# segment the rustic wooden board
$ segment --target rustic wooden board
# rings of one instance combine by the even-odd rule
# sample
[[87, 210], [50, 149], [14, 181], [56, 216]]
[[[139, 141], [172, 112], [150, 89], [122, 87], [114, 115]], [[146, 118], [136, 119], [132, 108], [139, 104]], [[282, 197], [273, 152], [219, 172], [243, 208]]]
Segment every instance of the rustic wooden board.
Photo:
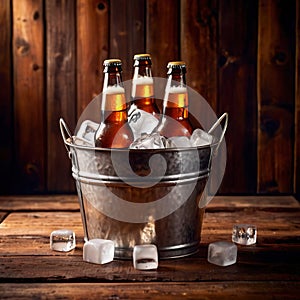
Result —
[[75, 54], [75, 2], [70, 0], [60, 2], [50, 1], [45, 2], [47, 40], [47, 47], [46, 51], [47, 55], [47, 160], [47, 190], [50, 192], [64, 192], [75, 191], [75, 187], [74, 180], [71, 175], [71, 163], [66, 153], [66, 150], [63, 144], [59, 128], [59, 118], [63, 117], [64, 119], [71, 128], [75, 128], [76, 108], [76, 82], [75, 65], [76, 61]]
[[77, 117], [79, 117], [90, 101], [102, 91], [103, 76], [102, 73], [102, 64], [104, 60], [108, 58], [109, 52], [109, 1], [105, 0], [92, 0], [88, 1], [82, 0], [78, 0], [76, 13], [77, 17], [77, 40], [76, 51], [77, 59]]
[[294, 60], [295, 34], [295, 1], [281, 2], [266, 0], [260, 0], [259, 5], [258, 55], [258, 149], [258, 192], [282, 192], [289, 193], [293, 192], [293, 137], [294, 116], [293, 111], [295, 86], [294, 73], [294, 69], [295, 65]]
[[296, 42], [295, 73], [295, 136], [294, 163], [294, 193], [298, 195], [298, 199], [300, 200], [300, 5], [299, 1], [296, 1]]
[[180, 35], [179, 31], [180, 25], [180, 4], [178, 0], [167, 0], [163, 1], [155, 0], [148, 0], [146, 3], [147, 19], [146, 28], [146, 48], [149, 53], [151, 53], [153, 62], [153, 75], [156, 77], [166, 78], [167, 68], [167, 62], [180, 59], [180, 51], [179, 47], [180, 43]]
[[[75, 195], [50, 195], [12, 196], [0, 196], [0, 211], [78, 211], [79, 207], [78, 196], [74, 194]], [[292, 210], [300, 206], [299, 202], [293, 196], [219, 196], [215, 196], [206, 209], [206, 211], [214, 211], [218, 210], [227, 211], [233, 211], [233, 209], [238, 209], [251, 208], [257, 210], [262, 210], [267, 209], [272, 210], [281, 210], [279, 209]]]
[[[293, 211], [260, 211], [246, 207], [242, 210], [232, 210], [231, 212], [215, 211], [207, 211], [204, 218], [201, 237], [201, 252], [206, 251], [206, 247], [208, 243], [218, 240], [231, 240], [232, 226], [238, 223], [248, 223], [257, 225], [258, 235], [258, 241], [255, 246], [247, 247], [252, 251], [278, 244], [281, 248], [288, 243], [294, 243], [299, 249], [300, 239], [300, 207], [296, 208], [294, 206]], [[0, 230], [0, 253], [8, 255], [17, 255], [20, 251], [27, 255], [42, 255], [49, 254], [49, 237], [51, 232], [56, 229], [67, 228], [74, 230], [78, 239], [78, 247], [82, 250], [83, 234], [80, 212], [71, 212], [53, 211], [51, 212], [23, 212], [11, 213], [2, 223]], [[38, 246], [39, 252], [35, 254], [34, 249]], [[11, 237], [17, 238], [17, 244]], [[272, 246], [274, 251], [276, 246]], [[26, 232], [23, 231], [26, 227]]]
[[12, 72], [11, 67], [12, 63], [11, 42], [12, 35], [11, 22], [11, 1], [7, 0], [1, 1], [0, 20], [0, 62], [0, 80], [1, 84], [0, 95], [0, 134], [1, 138], [0, 149], [0, 189], [2, 194], [11, 192], [10, 188], [12, 180], [11, 170], [13, 169], [13, 132], [12, 105], [11, 101], [12, 93]]
[[0, 196], [0, 211], [63, 211], [79, 211], [79, 204], [77, 195], [47, 195], [43, 196], [35, 195], [30, 196]]
[[234, 282], [222, 281], [224, 282], [206, 282], [184, 283], [172, 283], [168, 282], [160, 283], [118, 283], [117, 287], [114, 283], [63, 283], [59, 284], [55, 283], [35, 283], [28, 285], [28, 283], [14, 283], [0, 284], [1, 295], [4, 299], [9, 298], [24, 299], [41, 297], [41, 295], [47, 295], [47, 299], [55, 299], [59, 298], [68, 299], [82, 299], [88, 297], [88, 299], [131, 299], [135, 300], [146, 299], [156, 300], [175, 299], [233, 299], [238, 297], [240, 299], [258, 299], [258, 295], [266, 299], [297, 299], [300, 292], [300, 288], [297, 282], [280, 281], [274, 282], [261, 282], [255, 281], [251, 283], [239, 280]]
[[217, 24], [218, 20], [217, 9], [217, 1], [194, 1], [181, 1], [181, 36], [180, 51], [182, 59], [186, 61], [188, 70], [187, 77], [188, 85], [202, 95], [215, 111], [217, 111]]
[[45, 101], [43, 101], [45, 95], [44, 78], [44, 47], [43, 4], [43, 0], [27, 1], [29, 0], [22, 1], [12, 0], [13, 14], [13, 50], [14, 92], [14, 121], [15, 127], [14, 138], [16, 159], [15, 160], [17, 173], [13, 183], [24, 192], [33, 192], [44, 191], [46, 186], [45, 173], [46, 140]]
[[218, 28], [219, 34], [219, 61], [218, 80], [219, 84], [218, 97], [218, 109], [219, 113], [228, 112], [229, 116], [229, 122], [226, 134], [227, 158], [226, 170], [220, 190], [221, 193], [244, 193], [245, 191], [252, 193], [256, 191], [256, 113], [257, 109], [256, 100], [256, 65], [257, 25], [257, 1], [244, 1], [232, 0], [232, 1], [219, 1], [219, 24]]
[[293, 209], [295, 207], [299, 208], [300, 204], [293, 196], [273, 196], [269, 195], [267, 196], [215, 196], [212, 201], [208, 204], [207, 210], [222, 208], [223, 212], [227, 208], [232, 210], [233, 207], [238, 208], [251, 207], [256, 209], [263, 208], [279, 208], [277, 209], [289, 208]]
[[143, 53], [145, 52], [145, 0], [132, 0], [128, 1], [124, 0], [110, 0], [110, 40], [109, 55], [113, 58], [118, 58], [122, 60], [122, 65], [123, 73], [122, 77], [124, 81], [132, 79], [133, 71], [133, 58], [134, 54]]
[[138, 282], [143, 281], [164, 281], [181, 282], [204, 281], [236, 281], [242, 278], [246, 281], [279, 281], [283, 280], [292, 281], [300, 281], [299, 264], [297, 260], [299, 250], [299, 248], [293, 252], [289, 250], [282, 251], [274, 255], [272, 250], [262, 254], [258, 253], [253, 254], [249, 253], [243, 260], [238, 259], [236, 264], [223, 268], [209, 263], [205, 257], [201, 258], [192, 257], [181, 259], [165, 260], [161, 260], [157, 270], [147, 272], [134, 269], [131, 261], [115, 260], [109, 264], [101, 265], [91, 264], [83, 261], [82, 256], [78, 256], [70, 254], [51, 256], [44, 255], [38, 256], [5, 256], [1, 257], [0, 273], [0, 281], [6, 280], [6, 282], [22, 281], [27, 282], [60, 282], [73, 280], [80, 281], [115, 281], [119, 282], [130, 281]]

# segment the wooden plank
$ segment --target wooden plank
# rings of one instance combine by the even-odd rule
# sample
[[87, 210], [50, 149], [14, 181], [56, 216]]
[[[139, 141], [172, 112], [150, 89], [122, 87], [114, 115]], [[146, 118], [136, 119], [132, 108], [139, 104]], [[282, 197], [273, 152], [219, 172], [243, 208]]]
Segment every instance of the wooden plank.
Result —
[[[285, 211], [300, 207], [300, 203], [292, 196], [215, 196], [206, 209], [206, 211], [225, 211], [242, 210], [250, 208], [254, 210], [285, 210]], [[78, 195], [32, 195], [30, 196], [0, 196], [0, 211], [79, 211]]]
[[11, 67], [12, 63], [11, 42], [12, 35], [11, 24], [11, 4], [9, 0], [4, 0], [1, 2], [0, 19], [0, 62], [0, 80], [2, 88], [0, 90], [0, 134], [1, 138], [0, 149], [0, 186], [1, 194], [9, 193], [12, 180], [13, 160], [13, 130], [12, 109], [13, 105], [12, 92], [12, 72]]
[[229, 122], [226, 134], [227, 158], [226, 170], [220, 190], [220, 193], [252, 193], [256, 192], [256, 146], [256, 82], [255, 78], [256, 74], [256, 68], [255, 64], [256, 58], [257, 34], [257, 1], [248, 0], [246, 1], [230, 0], [232, 1], [219, 1], [219, 72], [218, 111], [221, 113], [228, 112], [229, 116]]
[[46, 132], [44, 91], [44, 47], [43, 4], [43, 0], [31, 0], [17, 1], [12, 1], [13, 7], [13, 39], [14, 83], [14, 109], [15, 124], [14, 141], [16, 158], [15, 159], [17, 173], [14, 179], [16, 190], [23, 192], [40, 192], [45, 190], [45, 182]]
[[211, 264], [207, 261], [207, 257], [200, 258], [192, 257], [182, 259], [164, 260], [160, 260], [159, 269], [147, 272], [134, 269], [131, 260], [115, 260], [112, 262], [101, 266], [84, 262], [81, 255], [72, 255], [72, 253], [63, 253], [49, 256], [45, 255], [1, 256], [0, 273], [0, 281], [13, 282], [19, 281], [28, 282], [47, 282], [88, 281], [92, 280], [95, 281], [137, 282], [162, 281], [183, 282], [204, 281], [236, 281], [242, 279], [245, 281], [300, 281], [298, 253], [299, 253], [299, 247], [292, 252], [288, 249], [278, 252], [275, 256], [271, 250], [261, 255], [258, 253], [249, 253], [236, 263], [225, 268]]
[[4, 220], [7, 215], [7, 213], [0, 212], [0, 223]]
[[31, 196], [0, 196], [0, 211], [7, 211], [11, 212], [16, 211], [79, 211], [79, 204], [77, 195], [45, 195], [41, 196], [37, 195]]
[[206, 0], [202, 1], [192, 0], [194, 1], [181, 1], [181, 57], [187, 64], [188, 71], [187, 76], [188, 80], [187, 84], [203, 96], [213, 109], [213, 110], [217, 112], [217, 24], [218, 12], [217, 1]]
[[71, 175], [71, 163], [66, 154], [59, 128], [59, 118], [63, 117], [64, 119], [71, 128], [75, 128], [76, 108], [75, 51], [75, 2], [71, 0], [65, 0], [63, 1], [45, 1], [46, 7], [47, 50], [47, 164], [47, 190], [51, 192], [75, 192], [75, 187], [74, 180]]
[[133, 71], [133, 58], [134, 54], [145, 52], [145, 40], [144, 36], [145, 20], [145, 0], [110, 0], [110, 46], [109, 57], [118, 58], [122, 60], [122, 65], [123, 73], [122, 77], [124, 81], [132, 79]]
[[155, 0], [148, 0], [146, 3], [147, 18], [146, 16], [146, 51], [152, 54], [153, 66], [153, 75], [156, 77], [166, 78], [167, 66], [168, 61], [176, 60], [180, 60], [180, 34], [179, 30], [180, 26], [180, 2], [177, 0], [167, 0], [163, 1]]
[[[299, 248], [300, 244], [300, 208], [293, 208], [293, 211], [273, 211], [267, 210], [261, 211], [254, 209], [244, 208], [244, 210], [236, 210], [227, 212], [210, 210], [206, 212], [203, 222], [201, 237], [201, 245], [202, 249], [198, 257], [203, 257], [203, 253], [206, 249], [208, 243], [218, 240], [231, 240], [232, 226], [237, 223], [256, 224], [258, 233], [258, 241], [256, 245], [248, 248], [252, 251], [258, 251], [267, 247], [271, 251], [282, 251], [284, 245], [292, 244]], [[82, 249], [83, 232], [81, 220], [79, 212], [54, 211], [56, 212], [18, 212], [9, 214], [1, 224], [0, 233], [0, 253], [7, 255], [16, 255], [19, 253], [26, 255], [40, 255], [49, 254], [49, 237], [51, 232], [56, 229], [67, 228], [74, 230], [78, 239], [78, 244]], [[39, 253], [34, 253], [34, 245], [39, 247]]]
[[5, 299], [22, 299], [37, 298], [43, 295], [47, 295], [47, 298], [52, 299], [60, 298], [67, 299], [82, 299], [88, 297], [90, 299], [134, 299], [138, 300], [143, 299], [147, 300], [186, 299], [233, 299], [238, 297], [240, 299], [257, 299], [261, 298], [266, 299], [298, 299], [300, 288], [299, 282], [290, 282], [286, 281], [270, 282], [271, 281], [261, 282], [256, 281], [248, 282], [239, 280], [234, 282], [223, 281], [221, 282], [215, 282], [173, 283], [169, 282], [159, 283], [118, 283], [117, 285], [114, 283], [50, 283], [4, 283], [0, 284], [1, 295]]
[[77, 0], [77, 43], [76, 47], [77, 51], [77, 117], [79, 117], [92, 99], [102, 91], [103, 76], [102, 71], [102, 64], [109, 54], [109, 0]]
[[294, 192], [297, 196], [300, 201], [300, 5], [299, 1], [296, 1], [296, 45], [295, 50], [296, 48], [295, 67], [295, 134], [294, 163]]
[[262, 209], [264, 208], [269, 209], [273, 208], [278, 210], [286, 208], [287, 209], [300, 208], [300, 203], [292, 196], [215, 196], [208, 206], [207, 206], [206, 210], [215, 209], [220, 209], [224, 210], [228, 209], [232, 210], [232, 208], [240, 208], [240, 209], [250, 207], [254, 209]]
[[258, 138], [258, 186], [257, 191], [264, 193], [270, 192], [293, 193], [293, 147], [294, 103], [295, 81], [294, 75], [295, 23], [295, 1], [281, 1], [261, 0], [259, 4], [258, 54]]

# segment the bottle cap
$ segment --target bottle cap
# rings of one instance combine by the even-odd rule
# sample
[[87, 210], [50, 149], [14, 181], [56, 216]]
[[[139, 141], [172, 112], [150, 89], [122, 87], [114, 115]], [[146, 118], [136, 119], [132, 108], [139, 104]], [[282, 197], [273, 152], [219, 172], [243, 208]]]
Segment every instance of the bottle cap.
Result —
[[150, 59], [151, 61], [151, 55], [149, 54], [135, 54], [134, 56], [134, 60], [141, 60]]
[[122, 64], [121, 60], [119, 59], [106, 59], [105, 61], [104, 59], [103, 66], [121, 66]]
[[167, 66], [167, 68], [186, 68], [186, 63], [183, 61], [171, 61], [173, 62], [169, 62]]

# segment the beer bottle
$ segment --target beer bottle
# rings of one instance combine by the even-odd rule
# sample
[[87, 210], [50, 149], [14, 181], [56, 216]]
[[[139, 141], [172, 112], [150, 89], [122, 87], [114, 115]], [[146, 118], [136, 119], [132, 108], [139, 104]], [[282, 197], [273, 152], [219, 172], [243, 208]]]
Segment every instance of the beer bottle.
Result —
[[134, 71], [132, 83], [132, 93], [131, 91], [132, 103], [134, 104], [140, 109], [154, 115], [159, 113], [159, 110], [154, 98], [154, 92], [152, 72], [151, 68], [152, 64], [151, 57], [149, 54], [136, 54], [134, 57]]
[[156, 102], [154, 96], [154, 84], [152, 75], [151, 64], [152, 66], [151, 57], [149, 54], [136, 54], [134, 57], [134, 72], [132, 81], [131, 98], [131, 106], [128, 113], [129, 115], [129, 124], [136, 140], [138, 138], [144, 133], [150, 134], [153, 130], [158, 124], [159, 120], [159, 110]]
[[188, 95], [186, 85], [186, 80], [185, 76], [186, 72], [186, 66], [185, 62], [181, 61], [176, 61], [172, 62], [169, 62], [167, 66], [168, 70], [167, 72], [168, 76], [165, 92], [163, 104], [163, 114], [161, 118], [160, 122], [155, 131], [166, 137], [181, 136], [185, 136], [189, 137], [192, 133], [193, 129], [189, 119], [188, 106]]
[[127, 107], [125, 95], [125, 90], [123, 86], [121, 73], [122, 71], [122, 64], [120, 59], [109, 59], [104, 61], [103, 65], [104, 67], [104, 79], [101, 106], [101, 122], [95, 134], [95, 147], [112, 148], [128, 148], [133, 141], [133, 135], [131, 130], [127, 121]]

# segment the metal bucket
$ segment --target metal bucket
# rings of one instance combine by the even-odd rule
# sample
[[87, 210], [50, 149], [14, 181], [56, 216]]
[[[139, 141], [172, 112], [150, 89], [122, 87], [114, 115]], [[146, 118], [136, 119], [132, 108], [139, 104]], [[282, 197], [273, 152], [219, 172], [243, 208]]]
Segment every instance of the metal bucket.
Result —
[[[138, 244], [147, 244], [151, 243], [157, 245], [160, 259], [188, 256], [198, 251], [201, 235], [201, 230], [205, 208], [199, 208], [199, 202], [203, 192], [210, 173], [211, 158], [223, 139], [227, 124], [227, 113], [226, 115], [226, 125], [219, 140], [215, 140], [212, 145], [201, 147], [173, 149], [133, 150], [94, 148], [76, 145], [64, 121], [60, 119], [60, 126], [63, 139], [69, 155], [72, 161], [72, 174], [76, 182], [84, 231], [85, 240], [98, 238], [114, 240], [115, 245], [115, 258], [131, 259], [133, 247]], [[222, 116], [210, 130], [211, 132], [221, 120]]]

